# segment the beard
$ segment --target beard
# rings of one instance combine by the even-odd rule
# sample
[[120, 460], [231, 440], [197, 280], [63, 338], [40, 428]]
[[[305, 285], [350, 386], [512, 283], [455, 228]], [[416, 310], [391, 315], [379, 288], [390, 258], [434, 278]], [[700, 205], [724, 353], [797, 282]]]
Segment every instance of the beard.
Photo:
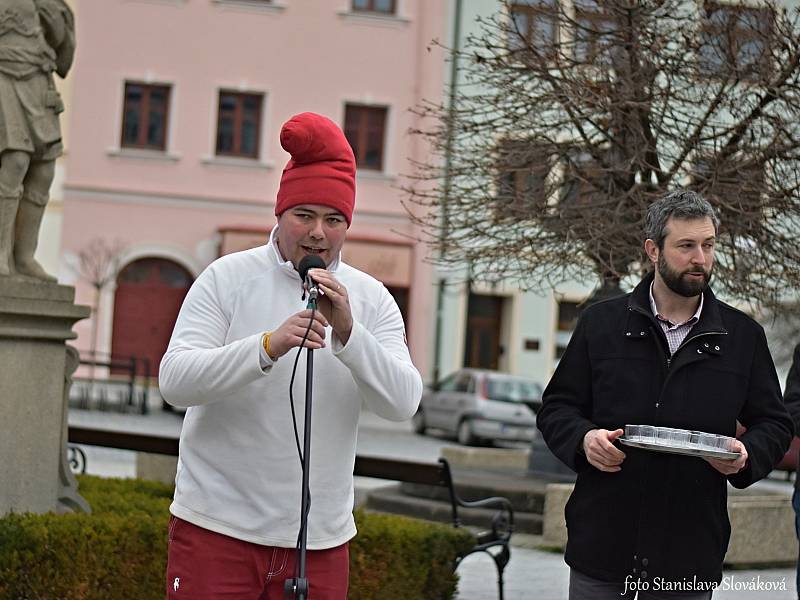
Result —
[[[667, 263], [662, 252], [658, 260], [657, 269], [662, 279], [668, 288], [675, 293], [684, 297], [694, 297], [700, 295], [710, 283], [712, 276], [712, 267], [707, 271], [700, 267], [698, 267], [681, 272], [672, 269]], [[703, 274], [703, 280], [687, 279], [683, 276], [690, 273]]]

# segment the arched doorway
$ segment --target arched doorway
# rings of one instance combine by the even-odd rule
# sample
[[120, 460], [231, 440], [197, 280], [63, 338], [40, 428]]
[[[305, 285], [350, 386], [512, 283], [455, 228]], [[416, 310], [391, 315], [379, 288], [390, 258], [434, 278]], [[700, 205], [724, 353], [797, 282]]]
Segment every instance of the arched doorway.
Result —
[[146, 372], [143, 358], [148, 360], [150, 376], [157, 376], [161, 359], [166, 350], [181, 304], [193, 281], [191, 274], [183, 267], [170, 260], [158, 258], [143, 258], [128, 264], [119, 274], [115, 293], [112, 341], [112, 355], [116, 357], [137, 357], [137, 374], [142, 375]]

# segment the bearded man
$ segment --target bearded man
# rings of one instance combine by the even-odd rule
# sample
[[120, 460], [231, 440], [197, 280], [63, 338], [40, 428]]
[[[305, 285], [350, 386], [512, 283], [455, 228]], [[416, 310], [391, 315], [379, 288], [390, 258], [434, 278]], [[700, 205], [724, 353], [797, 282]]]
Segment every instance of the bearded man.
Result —
[[[538, 427], [552, 452], [577, 473], [576, 485], [566, 507], [568, 538], [565, 560], [570, 567], [570, 599], [709, 599], [722, 576], [722, 565], [731, 532], [726, 507], [727, 483], [742, 489], [766, 476], [785, 453], [793, 436], [793, 424], [783, 404], [779, 383], [762, 327], [749, 316], [715, 298], [710, 286], [719, 221], [711, 205], [696, 192], [680, 190], [666, 195], [647, 208], [644, 249], [654, 268], [629, 294], [597, 303], [584, 310], [569, 345], [543, 395], [543, 406], [537, 416]], [[748, 429], [733, 445], [739, 457], [727, 460], [661, 452], [618, 445], [627, 423], [686, 429], [734, 437], [738, 421]]]

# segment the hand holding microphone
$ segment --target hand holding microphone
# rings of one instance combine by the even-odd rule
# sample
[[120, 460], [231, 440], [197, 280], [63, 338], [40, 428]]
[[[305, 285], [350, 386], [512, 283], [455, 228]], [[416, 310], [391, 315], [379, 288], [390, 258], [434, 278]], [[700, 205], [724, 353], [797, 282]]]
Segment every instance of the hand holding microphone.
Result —
[[318, 309], [332, 328], [334, 333], [342, 344], [346, 344], [352, 331], [353, 321], [347, 290], [325, 267], [324, 261], [317, 255], [307, 255], [300, 262], [298, 270], [309, 292], [314, 286], [320, 292], [317, 301]]
[[[318, 309], [311, 320], [312, 310], [304, 309], [285, 320], [275, 331], [271, 332], [269, 342], [269, 354], [271, 359], [275, 360], [287, 353], [291, 349], [300, 346], [308, 329], [308, 334], [303, 347], [316, 350], [325, 347], [325, 328], [329, 323]], [[309, 321], [312, 325], [309, 331]]]
[[316, 302], [319, 295], [319, 288], [317, 284], [309, 274], [310, 269], [326, 269], [325, 262], [319, 255], [305, 255], [296, 267], [303, 285], [304, 292], [303, 297], [304, 300], [306, 291], [309, 296], [307, 308], [316, 307]]
[[299, 262], [298, 269], [305, 288], [310, 292], [313, 288], [318, 291], [317, 301], [318, 309], [314, 313], [313, 321], [311, 320], [312, 310], [308, 308], [291, 316], [277, 329], [270, 336], [270, 357], [274, 360], [285, 354], [293, 348], [300, 346], [311, 321], [311, 325], [304, 347], [316, 350], [325, 347], [325, 328], [330, 324], [334, 333], [342, 344], [346, 344], [352, 330], [352, 316], [346, 288], [342, 285], [326, 270], [324, 261], [317, 255], [308, 255]]

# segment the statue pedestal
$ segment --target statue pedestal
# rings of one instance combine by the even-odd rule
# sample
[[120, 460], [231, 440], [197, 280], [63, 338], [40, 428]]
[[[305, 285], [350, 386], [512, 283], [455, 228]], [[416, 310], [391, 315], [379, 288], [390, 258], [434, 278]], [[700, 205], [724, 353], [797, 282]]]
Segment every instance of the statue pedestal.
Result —
[[74, 288], [51, 283], [11, 278], [0, 278], [0, 421], [3, 433], [0, 437], [0, 516], [9, 513], [89, 510], [88, 504], [78, 495], [76, 482], [69, 468], [67, 458], [67, 401], [71, 377], [78, 365], [78, 353], [65, 342], [76, 337], [72, 330], [74, 323], [91, 315], [88, 307], [74, 305]]

